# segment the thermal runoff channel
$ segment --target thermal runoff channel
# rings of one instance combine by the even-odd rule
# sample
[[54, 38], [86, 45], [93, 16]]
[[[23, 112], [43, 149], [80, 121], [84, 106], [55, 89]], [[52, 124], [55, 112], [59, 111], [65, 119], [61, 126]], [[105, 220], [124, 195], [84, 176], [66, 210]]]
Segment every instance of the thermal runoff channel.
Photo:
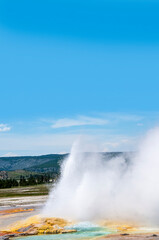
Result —
[[70, 155], [63, 163], [61, 170], [61, 177], [56, 186], [52, 190], [48, 200], [43, 210], [43, 214], [47, 216], [64, 218], [74, 220], [83, 221], [98, 220], [103, 219], [117, 221], [121, 220], [126, 221], [133, 221], [137, 222], [157, 224], [159, 219], [159, 135], [159, 128], [157, 128], [149, 131], [141, 144], [137, 153], [133, 154], [128, 158], [124, 154], [120, 156], [106, 159], [102, 153], [87, 152], [82, 150], [84, 145], [79, 142], [74, 143]]

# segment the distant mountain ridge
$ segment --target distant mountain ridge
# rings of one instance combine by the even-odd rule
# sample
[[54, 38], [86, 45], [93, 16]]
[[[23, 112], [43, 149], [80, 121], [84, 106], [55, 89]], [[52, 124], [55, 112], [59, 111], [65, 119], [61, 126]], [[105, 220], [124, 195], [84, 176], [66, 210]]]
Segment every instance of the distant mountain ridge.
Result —
[[[61, 163], [65, 158], [69, 156], [68, 152], [67, 154], [53, 154], [37, 156], [28, 156], [8, 157], [0, 157], [0, 171], [10, 171], [19, 170], [21, 169], [36, 172], [59, 172]], [[113, 158], [111, 157], [116, 157], [123, 156], [123, 155], [128, 159], [132, 153], [118, 152], [105, 152], [107, 153], [102, 153], [106, 160]]]
[[45, 168], [46, 167], [48, 162], [49, 167], [52, 162], [52, 166], [58, 168], [59, 162], [61, 162], [64, 158], [68, 156], [68, 154], [48, 154], [50, 155], [32, 156], [27, 156], [9, 157], [0, 157], [0, 170], [10, 171], [13, 170], [26, 169], [39, 168], [37, 167], [44, 168], [40, 165], [46, 164]]

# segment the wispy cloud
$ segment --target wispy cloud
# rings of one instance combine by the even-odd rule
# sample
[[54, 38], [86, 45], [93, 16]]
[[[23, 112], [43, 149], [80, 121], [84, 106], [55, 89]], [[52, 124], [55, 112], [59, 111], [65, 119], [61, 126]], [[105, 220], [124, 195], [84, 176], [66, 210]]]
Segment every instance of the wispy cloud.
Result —
[[103, 142], [102, 141], [101, 146], [103, 146], [103, 147], [102, 151], [106, 152], [107, 151], [131, 151], [135, 149], [136, 149], [137, 145], [140, 140], [140, 137], [130, 136], [116, 135], [112, 136], [114, 135], [110, 136], [108, 141], [104, 141], [106, 139], [103, 139]]
[[100, 115], [101, 117], [106, 118], [112, 122], [112, 121], [125, 122], [137, 122], [143, 120], [145, 118], [144, 114], [131, 114], [119, 112], [120, 113], [112, 112], [108, 113], [110, 112], [106, 113], [100, 113]]
[[76, 126], [93, 125], [95, 126], [100, 125], [106, 125], [108, 122], [109, 121], [104, 119], [98, 118], [89, 117], [83, 116], [79, 116], [79, 117], [72, 119], [74, 118], [65, 118], [57, 120], [52, 126], [52, 128], [63, 128]]
[[0, 124], [0, 132], [4, 132], [12, 130], [11, 129], [11, 127], [6, 124]]
[[[94, 137], [95, 142], [99, 149], [99, 151], [130, 151], [136, 149], [138, 139], [146, 132], [148, 128], [152, 126], [158, 122], [159, 114], [143, 114], [145, 113], [137, 114], [111, 113], [92, 113], [89, 115], [76, 115], [72, 117], [56, 119], [51, 118], [49, 119], [39, 119], [34, 121], [20, 122], [12, 122], [11, 125], [0, 122], [0, 156], [5, 155], [7, 156], [16, 154], [21, 155], [31, 155], [64, 152], [69, 152], [73, 143], [80, 136], [86, 136], [89, 144]], [[14, 131], [9, 131], [13, 125], [14, 127]]]
[[4, 154], [0, 157], [15, 157], [20, 156], [12, 152], [9, 152]]
[[[63, 153], [70, 152], [72, 144], [79, 139], [82, 139], [83, 143], [87, 143], [83, 146], [86, 151], [92, 150], [90, 151], [97, 151], [101, 152], [110, 151], [130, 151], [134, 149], [137, 142], [135, 138], [125, 135], [118, 135], [108, 134], [103, 131], [102, 136], [100, 131], [99, 134], [97, 129], [96, 137], [93, 133], [83, 135], [75, 134], [62, 134], [64, 133], [56, 134], [43, 134], [35, 135], [25, 134], [25, 136], [22, 134], [14, 134], [0, 135], [0, 156], [5, 156], [5, 157], [9, 156], [24, 155], [38, 155], [54, 153]], [[93, 149], [92, 147], [93, 142]]]
[[0, 135], [0, 155], [2, 156], [6, 155], [5, 156], [13, 154], [20, 155], [34, 155], [45, 154], [54, 153], [65, 152], [69, 152], [71, 147], [73, 143], [79, 136], [78, 134], [37, 134], [33, 135], [27, 134], [8, 134], [6, 135]]

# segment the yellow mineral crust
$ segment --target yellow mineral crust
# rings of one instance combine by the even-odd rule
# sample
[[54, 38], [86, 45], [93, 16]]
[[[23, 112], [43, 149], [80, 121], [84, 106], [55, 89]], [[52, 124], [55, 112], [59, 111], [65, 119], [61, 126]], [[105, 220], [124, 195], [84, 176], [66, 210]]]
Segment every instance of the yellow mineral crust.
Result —
[[9, 226], [7, 230], [5, 229], [8, 233], [13, 232], [19, 234], [31, 235], [44, 234], [55, 234], [72, 233], [77, 231], [73, 229], [66, 229], [63, 227], [70, 225], [71, 223], [63, 219], [59, 218], [44, 218], [38, 215], [32, 217], [25, 219], [27, 220], [19, 221]]
[[16, 231], [21, 228], [25, 228], [31, 225], [39, 224], [41, 221], [41, 219], [39, 215], [35, 215], [35, 216], [30, 217], [24, 220], [21, 220], [14, 223], [9, 226], [8, 225], [7, 231]]
[[136, 232], [138, 231], [140, 227], [137, 224], [133, 223], [128, 223], [130, 222], [126, 223], [122, 222], [118, 221], [120, 222], [108, 221], [101, 221], [99, 224], [102, 226], [104, 226], [111, 230], [116, 231], [118, 233], [131, 233]]
[[14, 209], [10, 209], [2, 210], [0, 211], [0, 215], [5, 215], [17, 213], [22, 212], [30, 212], [35, 210], [33, 209], [29, 209], [18, 208]]

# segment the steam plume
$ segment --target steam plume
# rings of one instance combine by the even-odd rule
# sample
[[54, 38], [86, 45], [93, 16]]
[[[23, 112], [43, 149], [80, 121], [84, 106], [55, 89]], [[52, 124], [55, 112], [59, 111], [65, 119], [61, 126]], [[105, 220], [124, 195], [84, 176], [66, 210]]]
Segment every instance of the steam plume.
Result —
[[99, 219], [139, 221], [158, 224], [159, 220], [159, 129], [157, 128], [148, 132], [137, 153], [131, 156], [131, 159], [127, 160], [127, 157], [123, 155], [106, 160], [103, 154], [95, 153], [87, 153], [82, 150], [82, 146], [78, 143], [74, 144], [70, 155], [62, 165], [62, 175], [60, 180], [55, 188], [50, 194], [49, 199], [44, 209], [44, 213], [53, 217], [60, 217], [79, 220], [95, 220]]

